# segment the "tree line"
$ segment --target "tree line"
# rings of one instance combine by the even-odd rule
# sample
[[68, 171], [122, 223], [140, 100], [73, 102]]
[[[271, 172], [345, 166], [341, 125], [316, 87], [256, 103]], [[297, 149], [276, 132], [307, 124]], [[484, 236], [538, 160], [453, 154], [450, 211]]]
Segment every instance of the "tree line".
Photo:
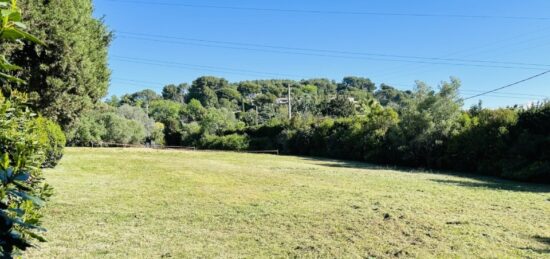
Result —
[[218, 77], [206, 76], [198, 78], [190, 84], [166, 85], [161, 93], [145, 90], [104, 100], [109, 83], [110, 71], [107, 65], [107, 54], [112, 35], [101, 19], [92, 18], [93, 7], [90, 0], [55, 1], [37, 0], [0, 0], [0, 256], [9, 258], [32, 246], [35, 240], [42, 241], [41, 208], [53, 191], [44, 180], [42, 168], [55, 166], [62, 157], [64, 145], [87, 146], [106, 142], [194, 146], [206, 149], [237, 150], [278, 149], [287, 154], [330, 157], [393, 165], [460, 171], [530, 181], [550, 183], [550, 103], [544, 102], [527, 107], [487, 109], [480, 104], [465, 110], [459, 96], [460, 80], [453, 78], [434, 89], [420, 81], [413, 90], [403, 91], [386, 84], [377, 85], [365, 77], [345, 77], [340, 83], [330, 79], [286, 80], [253, 80], [233, 83]]
[[[114, 96], [100, 103], [77, 120], [73, 131], [68, 132], [69, 143], [73, 145], [96, 145], [102, 142], [143, 143], [147, 140], [160, 144], [198, 147], [203, 149], [244, 150], [278, 149], [284, 154], [316, 156], [363, 161], [380, 164], [468, 172], [529, 181], [550, 182], [550, 131], [550, 103], [543, 102], [526, 107], [517, 106], [494, 109], [483, 108], [481, 103], [465, 110], [459, 94], [461, 83], [454, 77], [434, 88], [418, 80], [413, 90], [401, 90], [386, 84], [377, 85], [365, 77], [345, 77], [339, 82], [327, 79], [291, 80], [256, 80], [231, 83], [223, 78], [203, 75], [189, 84], [166, 85], [160, 93], [147, 89], [118, 97]], [[290, 88], [290, 108], [288, 94]]]

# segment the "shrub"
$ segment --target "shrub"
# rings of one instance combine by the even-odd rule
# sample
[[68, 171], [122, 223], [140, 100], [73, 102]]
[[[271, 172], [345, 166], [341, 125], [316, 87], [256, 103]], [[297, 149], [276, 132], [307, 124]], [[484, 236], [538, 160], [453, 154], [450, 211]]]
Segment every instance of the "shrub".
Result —
[[232, 135], [221, 136], [209, 135], [204, 135], [199, 141], [199, 148], [207, 149], [220, 150], [244, 150], [248, 149], [249, 145], [249, 140], [247, 135], [230, 134]]
[[0, 190], [0, 258], [10, 258], [20, 250], [24, 250], [31, 246], [31, 239], [45, 241], [37, 232], [44, 230], [39, 227], [41, 215], [39, 210], [45, 199], [51, 195], [51, 189], [48, 185], [43, 183], [42, 173], [40, 167], [44, 161], [44, 156], [39, 139], [41, 134], [31, 112], [22, 105], [26, 98], [14, 92], [9, 100], [0, 93], [0, 178], [1, 183]]
[[165, 143], [165, 137], [164, 132], [165, 128], [164, 124], [159, 122], [155, 122], [153, 131], [151, 133], [150, 138], [155, 144], [160, 145], [164, 145]]
[[503, 159], [501, 163], [503, 168], [502, 176], [508, 178], [519, 180], [526, 180], [546, 183], [550, 183], [550, 102], [546, 102], [541, 104], [535, 105], [525, 110], [519, 112], [517, 124], [509, 128], [512, 139], [508, 145], [506, 156], [507, 159]]
[[81, 117], [76, 120], [75, 125], [71, 129], [67, 135], [69, 145], [74, 146], [90, 146], [99, 145], [102, 141], [102, 136], [106, 134], [107, 129], [104, 126], [99, 119], [99, 114], [93, 111], [85, 113]]
[[43, 168], [52, 168], [56, 166], [59, 161], [63, 156], [63, 150], [66, 144], [66, 138], [60, 126], [56, 123], [46, 118], [42, 117], [39, 117], [35, 120], [38, 128], [39, 140], [44, 149], [45, 160], [42, 165]]

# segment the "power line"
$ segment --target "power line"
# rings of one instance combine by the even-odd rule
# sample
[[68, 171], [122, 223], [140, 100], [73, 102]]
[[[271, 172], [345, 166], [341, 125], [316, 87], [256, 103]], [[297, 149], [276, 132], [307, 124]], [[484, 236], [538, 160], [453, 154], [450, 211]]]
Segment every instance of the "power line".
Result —
[[[510, 37], [491, 42], [480, 47], [475, 47], [452, 52], [443, 56], [443, 58], [452, 57], [458, 54], [465, 57], [483, 54], [490, 52], [494, 52], [496, 50], [505, 48], [507, 49], [510, 47], [527, 43], [547, 38], [550, 35], [546, 35], [517, 42], [517, 41], [507, 44], [502, 45], [502, 43], [508, 41], [517, 39], [530, 34], [548, 30], [550, 27], [542, 27], [544, 28], [527, 33], [523, 33]], [[418, 66], [412, 70], [408, 69], [402, 69], [408, 65], [402, 65], [382, 75], [383, 76], [390, 76], [401, 75], [398, 77], [403, 77], [407, 75], [427, 72], [429, 70], [422, 69], [422, 70], [416, 68], [424, 68], [428, 66]], [[529, 50], [533, 48], [532, 46], [529, 46]], [[463, 55], [462, 53], [470, 53], [466, 55]], [[491, 47], [496, 45], [500, 47]], [[519, 51], [514, 51], [515, 54]]]
[[288, 77], [297, 78], [303, 77], [299, 75], [265, 72], [241, 69], [225, 68], [226, 67], [209, 66], [192, 64], [175, 62], [150, 59], [139, 58], [120, 56], [116, 55], [112, 55], [113, 59], [124, 62], [132, 63], [170, 67], [192, 70], [218, 72], [241, 75], [252, 75], [256, 76], [260, 75], [267, 76]]
[[[414, 60], [394, 59], [388, 59], [364, 57], [324, 54], [312, 53], [296, 52], [264, 49], [240, 47], [212, 45], [197, 43], [190, 43], [178, 41], [172, 41], [155, 39], [143, 37], [125, 36], [120, 36], [123, 38], [127, 38], [155, 42], [176, 44], [207, 47], [214, 48], [232, 49], [249, 51], [264, 52], [283, 54], [296, 55], [308, 56], [325, 57], [349, 59], [360, 60], [371, 60], [389, 62], [397, 62], [421, 64], [449, 65], [454, 66], [478, 67], [493, 68], [515, 69], [534, 70], [544, 70], [540, 67], [507, 66], [501, 65], [488, 65], [476, 64], [460, 63], [438, 62]], [[548, 67], [549, 65], [536, 64]]]
[[[550, 96], [543, 95], [527, 94], [523, 93], [507, 92], [501, 92], [499, 91], [495, 93], [501, 95], [524, 96], [526, 97], [545, 98], [550, 98]], [[473, 94], [482, 93], [485, 91], [474, 90], [462, 89], [460, 89], [460, 92], [464, 92]]]
[[483, 92], [483, 93], [468, 97], [463, 99], [463, 100], [467, 100], [475, 98], [481, 96], [498, 91], [522, 83], [533, 79], [544, 75], [548, 73], [550, 73], [550, 70], [547, 70], [547, 71], [540, 73], [522, 80], [506, 85], [489, 91]]
[[140, 80], [130, 79], [123, 78], [117, 77], [111, 77], [112, 80], [126, 81], [131, 82], [139, 83], [150, 84], [161, 85], [165, 85], [165, 83], [157, 82]]
[[262, 12], [281, 13], [317, 14], [336, 15], [349, 15], [372, 16], [404, 17], [431, 18], [449, 18], [472, 19], [495, 19], [518, 20], [531, 20], [546, 21], [550, 20], [550, 17], [513, 16], [481, 15], [448, 14], [411, 13], [379, 12], [357, 11], [347, 11], [319, 10], [297, 9], [270, 8], [248, 7], [213, 5], [206, 5], [183, 3], [157, 2], [128, 0], [107, 0], [105, 1], [116, 3], [138, 4], [147, 5], [182, 7], [206, 9], [220, 9], [229, 10]]
[[271, 45], [250, 43], [237, 42], [227, 41], [211, 40], [192, 38], [171, 36], [151, 34], [140, 33], [119, 31], [120, 34], [131, 35], [130, 37], [145, 37], [155, 39], [161, 38], [185, 41], [190, 41], [210, 43], [243, 46], [277, 49], [314, 52], [338, 54], [355, 55], [369, 56], [386, 57], [396, 58], [419, 59], [425, 60], [448, 61], [469, 62], [478, 63], [501, 64], [514, 65], [533, 66], [550, 67], [550, 64], [525, 63], [519, 62], [492, 61], [488, 60], [464, 59], [449, 58], [427, 57], [404, 55], [377, 53], [346, 51], [324, 49], [320, 49], [297, 47], [292, 47]]

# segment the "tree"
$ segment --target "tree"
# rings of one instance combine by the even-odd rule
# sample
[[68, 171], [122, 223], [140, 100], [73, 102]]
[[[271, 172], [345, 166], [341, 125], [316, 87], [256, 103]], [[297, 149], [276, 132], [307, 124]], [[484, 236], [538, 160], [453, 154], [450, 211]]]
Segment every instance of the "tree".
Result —
[[173, 101], [165, 100], [156, 100], [151, 102], [149, 106], [149, 116], [157, 122], [163, 123], [163, 130], [165, 138], [164, 142], [168, 145], [181, 145], [181, 126], [182, 124], [180, 116], [186, 106], [181, 103]]
[[151, 137], [155, 129], [155, 120], [149, 117], [142, 108], [128, 105], [129, 104], [125, 104], [117, 108], [117, 114], [129, 120], [133, 120], [139, 122], [144, 128], [147, 137]]
[[141, 91], [130, 94], [123, 95], [121, 98], [121, 104], [128, 104], [132, 106], [138, 106], [146, 108], [146, 106], [150, 105], [151, 102], [155, 100], [161, 99], [161, 96], [160, 96], [154, 91], [150, 89], [146, 89]]
[[374, 93], [374, 97], [379, 101], [381, 105], [385, 106], [389, 106], [393, 108], [397, 108], [401, 106], [409, 98], [411, 98], [412, 92], [410, 91], [401, 91], [391, 86], [385, 84], [381, 84], [380, 89]]
[[186, 83], [178, 85], [177, 86], [172, 84], [168, 85], [165, 86], [162, 91], [162, 98], [166, 100], [169, 100], [181, 103], [183, 103], [185, 99], [185, 94], [189, 87]]
[[201, 102], [202, 105], [206, 107], [216, 107], [218, 104], [218, 100], [217, 91], [229, 86], [228, 81], [224, 79], [210, 76], [203, 76], [205, 77], [200, 77], [194, 81], [189, 89], [189, 92], [187, 96], [187, 100], [195, 99]]
[[103, 142], [122, 144], [136, 144], [143, 143], [145, 139], [146, 135], [145, 129], [143, 125], [137, 121], [133, 120], [129, 120], [113, 112], [108, 113], [100, 115], [100, 120], [106, 129], [104, 133], [101, 138]]
[[372, 93], [376, 88], [375, 84], [369, 79], [367, 78], [349, 76], [351, 77], [344, 77], [342, 81], [338, 86], [337, 88], [338, 92], [343, 92], [353, 90], [361, 90], [365, 91], [370, 92]]
[[356, 110], [355, 108], [355, 104], [352, 102], [348, 96], [340, 95], [338, 95], [338, 96], [330, 101], [324, 112], [325, 115], [329, 115], [335, 117], [349, 117], [355, 114]]
[[319, 79], [312, 79], [304, 80], [300, 83], [303, 85], [312, 85], [317, 87], [318, 94], [324, 96], [328, 96], [336, 94], [337, 84], [333, 81], [326, 79], [323, 78]]
[[408, 165], [436, 167], [440, 166], [442, 162], [438, 154], [443, 153], [446, 145], [451, 137], [458, 134], [460, 129], [461, 108], [462, 102], [458, 95], [458, 90], [460, 86], [460, 81], [452, 77], [450, 82], [442, 82], [438, 93], [422, 82], [418, 82], [412, 98], [407, 100], [404, 105], [399, 111], [401, 119], [397, 127], [394, 127], [390, 137], [392, 144], [388, 146], [395, 148], [389, 152], [399, 156], [398, 160]]
[[74, 125], [71, 129], [67, 134], [68, 144], [72, 146], [98, 146], [103, 142], [102, 138], [106, 133], [107, 130], [100, 120], [101, 112], [90, 110], [81, 115], [74, 123]]
[[260, 85], [256, 84], [258, 83], [248, 81], [244, 81], [239, 83], [237, 89], [241, 94], [242, 96], [247, 97], [250, 95], [259, 93], [261, 89]]
[[20, 44], [14, 44], [0, 43], [0, 49], [13, 61], [23, 67], [17, 74], [29, 84], [11, 84], [12, 88], [28, 93], [30, 97], [29, 104], [33, 109], [39, 111], [45, 116], [57, 121], [66, 131], [74, 121], [84, 111], [90, 108], [107, 93], [110, 74], [107, 61], [107, 52], [112, 36], [101, 20], [95, 19], [92, 14], [93, 9], [91, 0], [53, 1], [36, 1], [26, 0], [20, 2], [20, 7], [26, 10], [24, 18], [29, 26], [29, 32], [44, 41], [46, 45], [41, 45], [31, 41]]

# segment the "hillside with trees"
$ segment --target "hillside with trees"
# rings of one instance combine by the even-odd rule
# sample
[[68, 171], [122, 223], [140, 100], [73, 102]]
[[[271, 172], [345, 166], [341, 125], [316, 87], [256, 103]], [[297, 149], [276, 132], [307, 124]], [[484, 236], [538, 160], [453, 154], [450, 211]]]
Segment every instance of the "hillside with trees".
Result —
[[469, 172], [527, 181], [550, 182], [550, 154], [546, 147], [549, 143], [550, 104], [546, 102], [526, 107], [513, 107], [494, 109], [483, 108], [481, 104], [464, 111], [460, 95], [460, 80], [454, 77], [434, 88], [418, 80], [413, 90], [403, 91], [386, 84], [377, 85], [366, 77], [346, 77], [340, 83], [329, 79], [289, 80], [254, 80], [231, 83], [223, 78], [207, 76], [198, 78], [190, 84], [168, 85], [159, 93], [149, 89], [109, 99], [84, 115], [69, 134], [70, 145], [89, 146], [105, 143], [132, 144], [154, 143], [172, 146], [192, 146], [201, 149], [230, 150], [256, 150], [277, 149], [284, 154], [315, 156], [371, 162], [379, 164]]

